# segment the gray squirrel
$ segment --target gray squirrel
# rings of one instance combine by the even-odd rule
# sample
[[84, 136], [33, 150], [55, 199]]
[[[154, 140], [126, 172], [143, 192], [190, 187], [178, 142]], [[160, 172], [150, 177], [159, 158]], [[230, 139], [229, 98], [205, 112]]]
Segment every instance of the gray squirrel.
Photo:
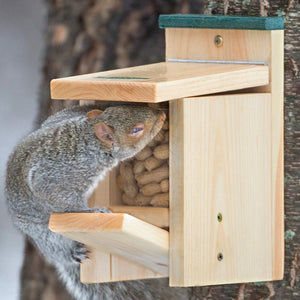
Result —
[[[16, 227], [30, 238], [47, 260], [55, 266], [70, 293], [77, 299], [83, 300], [104, 299], [161, 299], [154, 296], [157, 289], [164, 289], [167, 281], [157, 281], [155, 289], [146, 289], [150, 280], [124, 282], [105, 284], [84, 284], [80, 282], [79, 275], [80, 262], [87, 257], [88, 253], [83, 244], [71, 240], [49, 230], [48, 225], [50, 214], [57, 212], [107, 212], [107, 208], [88, 208], [87, 203], [87, 198], [105, 174], [120, 162], [134, 156], [150, 142], [162, 127], [166, 116], [163, 111], [143, 106], [122, 105], [109, 107], [103, 111], [94, 106], [77, 106], [63, 110], [47, 119], [38, 130], [34, 131], [19, 143], [10, 156], [7, 164], [6, 185], [6, 194], [9, 212]], [[163, 298], [168, 297], [170, 288], [165, 290]], [[127, 290], [134, 291], [133, 296], [128, 296]]]

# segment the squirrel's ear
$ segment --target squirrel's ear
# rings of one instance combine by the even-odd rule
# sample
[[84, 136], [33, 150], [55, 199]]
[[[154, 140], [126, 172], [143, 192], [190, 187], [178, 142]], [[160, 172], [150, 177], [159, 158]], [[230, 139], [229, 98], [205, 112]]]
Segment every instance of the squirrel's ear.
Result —
[[103, 113], [103, 111], [98, 109], [93, 109], [95, 110], [92, 110], [88, 112], [87, 112], [86, 116], [88, 119], [92, 119]]
[[111, 150], [113, 148], [115, 140], [114, 137], [113, 133], [113, 129], [104, 123], [102, 122], [98, 122], [100, 123], [96, 123], [94, 126], [95, 133], [98, 138], [103, 146], [107, 149]]

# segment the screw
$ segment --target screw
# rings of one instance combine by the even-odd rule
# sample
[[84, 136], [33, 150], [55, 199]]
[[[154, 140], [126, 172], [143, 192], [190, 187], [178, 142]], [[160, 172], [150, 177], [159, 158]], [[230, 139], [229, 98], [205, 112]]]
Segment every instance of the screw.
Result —
[[214, 41], [214, 42], [217, 47], [221, 47], [223, 44], [223, 40], [222, 36], [219, 35], [215, 36]]
[[223, 218], [221, 213], [218, 213], [217, 218], [218, 222], [222, 222], [222, 220]]
[[220, 251], [220, 253], [218, 253], [217, 257], [218, 261], [222, 261], [223, 259], [223, 255]]

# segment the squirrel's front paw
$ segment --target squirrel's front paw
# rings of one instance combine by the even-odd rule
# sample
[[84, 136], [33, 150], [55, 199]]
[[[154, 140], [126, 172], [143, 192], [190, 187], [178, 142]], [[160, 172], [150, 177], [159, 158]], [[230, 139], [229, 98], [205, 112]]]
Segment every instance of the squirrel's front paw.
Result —
[[89, 252], [84, 246], [84, 244], [77, 242], [75, 242], [75, 244], [71, 251], [71, 254], [72, 260], [76, 262], [76, 263], [80, 263], [85, 259], [89, 258], [88, 256]]

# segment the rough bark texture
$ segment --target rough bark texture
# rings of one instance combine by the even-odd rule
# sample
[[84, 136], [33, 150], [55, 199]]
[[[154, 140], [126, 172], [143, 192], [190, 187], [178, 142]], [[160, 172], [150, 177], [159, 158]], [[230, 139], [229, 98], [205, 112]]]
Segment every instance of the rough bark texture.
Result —
[[[170, 1], [154, 0], [92, 0], [86, 1], [72, 0], [48, 0], [48, 24], [45, 36], [46, 49], [40, 97], [40, 112], [36, 122], [39, 123], [48, 115], [68, 105], [74, 105], [75, 102], [51, 101], [49, 95], [49, 81], [53, 78], [155, 62], [164, 60], [164, 32], [157, 27], [158, 14], [183, 13], [228, 14], [235, 15], [285, 16], [285, 205], [285, 275], [282, 281], [263, 283], [254, 283], [205, 287], [197, 287], [186, 289], [186, 299], [300, 299], [300, 286], [299, 282], [300, 270], [300, 225], [299, 160], [300, 141], [299, 136], [300, 131], [299, 124], [300, 114], [299, 109], [300, 81], [299, 77], [300, 51], [300, 2], [295, 0], [219, 0], [215, 1], [195, 0], [174, 0]], [[28, 241], [21, 278], [22, 286], [21, 299], [32, 300], [71, 299], [57, 279], [57, 275], [51, 266], [47, 265]], [[155, 287], [155, 279], [148, 283]], [[173, 299], [179, 299], [175, 292]], [[157, 299], [161, 299], [158, 291]]]

